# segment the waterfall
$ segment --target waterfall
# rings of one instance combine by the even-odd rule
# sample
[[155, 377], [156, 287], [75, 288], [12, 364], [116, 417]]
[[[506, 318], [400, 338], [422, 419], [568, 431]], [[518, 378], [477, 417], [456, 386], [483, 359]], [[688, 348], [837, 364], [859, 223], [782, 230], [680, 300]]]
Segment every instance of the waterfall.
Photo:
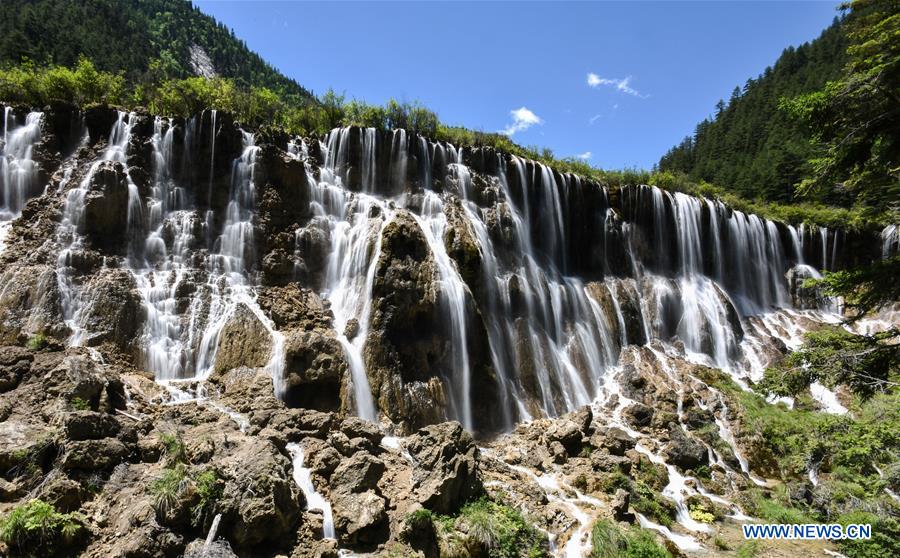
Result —
[[56, 231], [57, 241], [61, 248], [57, 260], [57, 283], [60, 294], [60, 305], [62, 318], [70, 330], [69, 345], [84, 345], [89, 333], [83, 326], [83, 314], [89, 301], [84, 300], [84, 295], [76, 276], [76, 266], [80, 264], [84, 247], [84, 228], [85, 200], [97, 170], [104, 161], [118, 163], [124, 167], [128, 189], [128, 220], [130, 233], [136, 194], [136, 188], [127, 173], [127, 151], [135, 118], [134, 114], [119, 111], [111, 130], [106, 148], [101, 158], [93, 163], [79, 185], [67, 191], [63, 209], [62, 219]]
[[900, 252], [900, 225], [892, 224], [887, 226], [881, 231], [882, 247], [882, 259], [887, 259]]
[[10, 107], [4, 107], [3, 144], [0, 156], [0, 222], [5, 222], [18, 217], [27, 200], [39, 193], [36, 182], [38, 166], [32, 158], [34, 146], [40, 141], [43, 112], [30, 112], [26, 117], [25, 124], [16, 128], [10, 128], [10, 122], [15, 123]]
[[335, 539], [336, 537], [331, 505], [322, 495], [317, 492], [312, 482], [310, 470], [304, 466], [304, 452], [302, 447], [295, 443], [289, 443], [286, 447], [292, 458], [293, 468], [293, 477], [295, 482], [301, 490], [307, 503], [307, 509], [321, 511], [323, 516], [323, 537], [327, 539]]

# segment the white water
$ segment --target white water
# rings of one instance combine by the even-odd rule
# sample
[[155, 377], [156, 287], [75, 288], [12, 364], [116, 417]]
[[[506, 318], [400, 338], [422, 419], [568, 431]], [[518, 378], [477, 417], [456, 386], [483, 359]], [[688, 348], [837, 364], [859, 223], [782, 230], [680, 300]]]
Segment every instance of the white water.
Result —
[[8, 221], [19, 216], [26, 202], [32, 197], [41, 193], [39, 186], [36, 182], [38, 166], [32, 159], [34, 147], [40, 140], [43, 112], [30, 112], [22, 126], [15, 127], [11, 107], [4, 107], [3, 122], [3, 144], [0, 153], [0, 222]]
[[289, 443], [286, 447], [292, 458], [293, 466], [293, 478], [305, 497], [308, 510], [318, 510], [322, 512], [323, 518], [323, 537], [329, 539], [336, 539], [331, 505], [322, 495], [317, 492], [312, 482], [310, 469], [304, 467], [304, 450], [298, 443]]

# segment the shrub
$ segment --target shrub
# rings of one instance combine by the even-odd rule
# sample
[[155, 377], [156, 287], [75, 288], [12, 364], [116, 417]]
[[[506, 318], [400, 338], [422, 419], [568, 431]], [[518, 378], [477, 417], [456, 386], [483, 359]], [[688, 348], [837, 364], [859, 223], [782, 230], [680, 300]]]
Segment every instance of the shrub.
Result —
[[16, 507], [0, 520], [0, 538], [11, 548], [24, 555], [45, 555], [54, 554], [57, 549], [74, 543], [83, 529], [81, 517], [76, 513], [63, 514], [58, 512], [53, 505], [37, 499], [33, 499]]
[[49, 341], [45, 334], [39, 332], [29, 337], [29, 338], [26, 344], [26, 348], [32, 351], [38, 351], [46, 347], [49, 343]]
[[71, 406], [76, 410], [83, 411], [92, 409], [90, 403], [84, 399], [80, 397], [74, 397], [70, 402]]
[[636, 511], [645, 515], [655, 520], [659, 523], [667, 527], [672, 525], [675, 514], [675, 507], [667, 500], [658, 495], [644, 483], [639, 481], [633, 484], [634, 488], [631, 494], [632, 499], [631, 502], [632, 506]]
[[626, 547], [626, 540], [619, 528], [613, 521], [607, 519], [597, 520], [592, 529], [592, 548], [590, 558], [617, 558], [621, 557]]
[[223, 482], [217, 469], [208, 469], [201, 472], [195, 477], [194, 482], [195, 488], [199, 498], [198, 503], [193, 506], [191, 510], [192, 522], [195, 526], [203, 526], [209, 518], [213, 516], [216, 510], [217, 501], [221, 498], [223, 490]]
[[630, 558], [671, 558], [671, 554], [657, 542], [656, 537], [648, 531], [633, 527], [627, 536], [625, 557]]
[[438, 529], [441, 555], [456, 556], [468, 555], [466, 549], [469, 543], [477, 544], [490, 558], [517, 558], [521, 556], [536, 557], [546, 556], [546, 538], [542, 533], [529, 524], [517, 510], [501, 503], [482, 498], [464, 505], [456, 518], [441, 517], [435, 522]]

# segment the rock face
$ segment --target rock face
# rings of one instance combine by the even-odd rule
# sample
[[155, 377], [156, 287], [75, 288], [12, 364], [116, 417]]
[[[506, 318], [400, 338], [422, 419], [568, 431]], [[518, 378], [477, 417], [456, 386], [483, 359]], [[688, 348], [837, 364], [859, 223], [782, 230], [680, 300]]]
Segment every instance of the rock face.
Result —
[[408, 440], [407, 448], [419, 465], [417, 472], [415, 495], [418, 501], [425, 507], [437, 513], [447, 514], [456, 511], [460, 505], [480, 493], [483, 489], [478, 477], [477, 449], [471, 436], [463, 430], [459, 424], [451, 422], [426, 427], [421, 429]]
[[216, 355], [215, 369], [220, 372], [244, 366], [249, 367], [262, 367], [266, 365], [269, 359], [271, 351], [271, 337], [265, 326], [253, 312], [244, 304], [238, 304], [233, 314], [220, 334]]

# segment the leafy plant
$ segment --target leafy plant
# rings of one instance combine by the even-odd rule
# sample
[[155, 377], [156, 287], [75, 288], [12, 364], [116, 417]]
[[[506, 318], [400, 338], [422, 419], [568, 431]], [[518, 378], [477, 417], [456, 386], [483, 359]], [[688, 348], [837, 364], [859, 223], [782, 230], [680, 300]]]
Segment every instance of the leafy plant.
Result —
[[39, 351], [44, 348], [49, 344], [49, 340], [43, 332], [39, 332], [29, 337], [25, 347], [32, 351]]
[[25, 555], [40, 555], [53, 554], [60, 545], [72, 545], [81, 532], [83, 527], [81, 516], [74, 513], [64, 514], [57, 511], [54, 506], [39, 499], [33, 499], [14, 508], [0, 520], [0, 538], [11, 548]]
[[164, 448], [165, 455], [170, 462], [177, 463], [185, 463], [187, 460], [187, 451], [184, 443], [179, 433], [161, 433], [159, 436]]
[[690, 507], [689, 514], [692, 519], [699, 522], [708, 524], [713, 522], [715, 519], [715, 515], [706, 510], [705, 506], [702, 504], [695, 504]]
[[71, 406], [76, 410], [83, 411], [90, 410], [91, 406], [89, 402], [82, 398], [75, 396], [70, 402]]

